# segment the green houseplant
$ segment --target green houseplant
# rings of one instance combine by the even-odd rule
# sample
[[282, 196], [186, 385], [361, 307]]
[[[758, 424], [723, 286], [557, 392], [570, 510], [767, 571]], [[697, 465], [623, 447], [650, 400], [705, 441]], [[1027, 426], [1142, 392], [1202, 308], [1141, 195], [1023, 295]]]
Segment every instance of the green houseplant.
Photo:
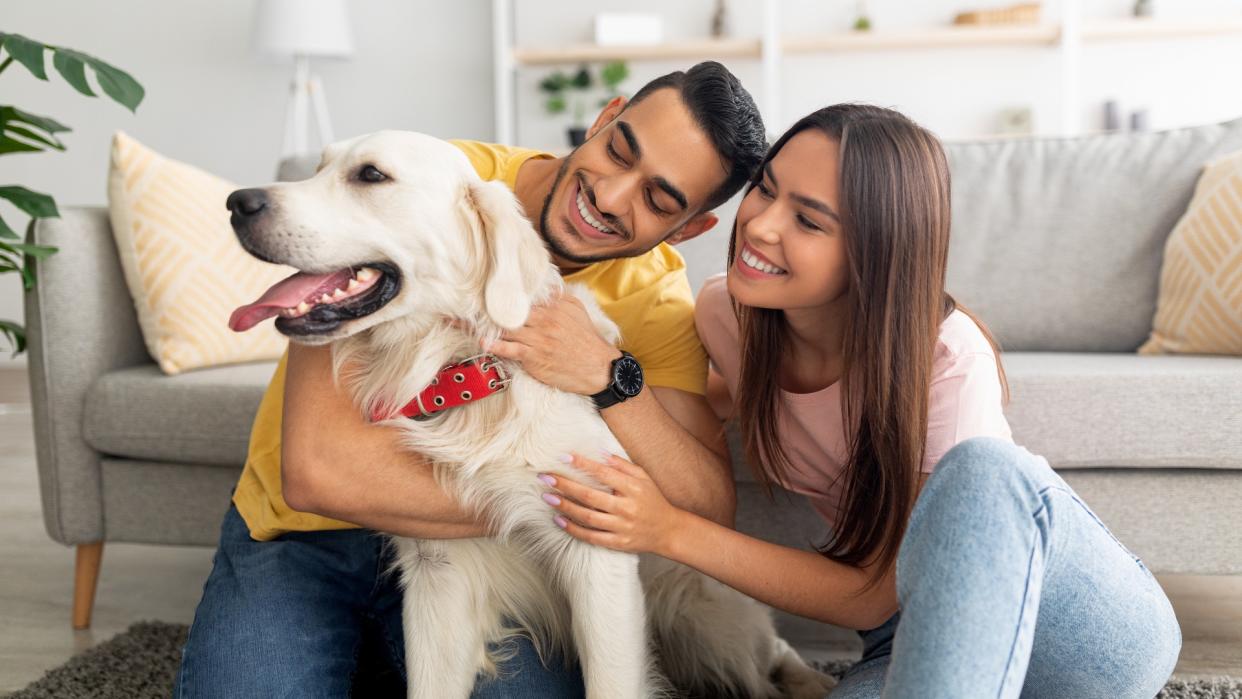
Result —
[[[572, 110], [568, 136], [571, 147], [580, 145], [585, 141], [587, 95], [596, 82], [590, 68], [584, 64], [571, 74], [559, 70], [548, 75], [539, 84], [539, 88], [545, 95], [544, 109], [552, 116]], [[602, 107], [613, 98], [620, 95], [619, 84], [629, 76], [629, 70], [626, 62], [618, 60], [606, 63], [600, 67], [598, 81], [605, 91], [605, 97], [598, 103]]]
[[[79, 93], [92, 97], [97, 96], [86, 78], [86, 67], [92, 68], [99, 90], [133, 112], [144, 97], [144, 89], [129, 74], [85, 53], [63, 47], [48, 45], [17, 34], [0, 32], [0, 74], [16, 61], [40, 80], [48, 81], [45, 57], [49, 50], [52, 54], [52, 67]], [[29, 217], [26, 227], [26, 243], [0, 216], [0, 273], [20, 273], [25, 290], [31, 290], [35, 281], [32, 259], [46, 257], [56, 252], [56, 248], [31, 244], [31, 234], [35, 221], [41, 218], [58, 217], [59, 213], [53, 197], [18, 185], [0, 185], [0, 196]], [[53, 150], [64, 151], [65, 147], [57, 135], [72, 130], [53, 118], [29, 113], [10, 105], [0, 105], [0, 156]], [[0, 318], [0, 331], [14, 348], [13, 357], [25, 350], [25, 333], [23, 325]]]

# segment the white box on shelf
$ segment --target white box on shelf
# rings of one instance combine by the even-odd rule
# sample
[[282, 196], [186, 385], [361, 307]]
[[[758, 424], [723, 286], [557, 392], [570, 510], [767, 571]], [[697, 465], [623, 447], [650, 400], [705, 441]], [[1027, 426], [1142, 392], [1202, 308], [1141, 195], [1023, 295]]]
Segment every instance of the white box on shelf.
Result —
[[659, 44], [663, 39], [663, 21], [659, 15], [646, 13], [602, 13], [595, 16], [595, 43], [601, 45], [642, 45]]

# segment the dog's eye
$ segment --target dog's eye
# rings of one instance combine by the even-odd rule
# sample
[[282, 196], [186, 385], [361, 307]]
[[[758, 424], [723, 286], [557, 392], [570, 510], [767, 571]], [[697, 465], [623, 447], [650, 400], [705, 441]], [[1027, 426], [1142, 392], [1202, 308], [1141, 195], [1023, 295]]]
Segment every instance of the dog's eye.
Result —
[[365, 182], [374, 183], [381, 182], [389, 178], [373, 166], [368, 164], [363, 166], [358, 172], [358, 179]]

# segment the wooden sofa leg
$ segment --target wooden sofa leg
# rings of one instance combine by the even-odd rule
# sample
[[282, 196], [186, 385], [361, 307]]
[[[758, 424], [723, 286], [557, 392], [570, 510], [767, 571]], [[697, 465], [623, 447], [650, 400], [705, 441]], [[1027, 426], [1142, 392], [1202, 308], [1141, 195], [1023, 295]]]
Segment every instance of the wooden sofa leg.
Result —
[[72, 621], [73, 629], [87, 629], [90, 625], [104, 543], [102, 541], [78, 545], [76, 551], [74, 594]]

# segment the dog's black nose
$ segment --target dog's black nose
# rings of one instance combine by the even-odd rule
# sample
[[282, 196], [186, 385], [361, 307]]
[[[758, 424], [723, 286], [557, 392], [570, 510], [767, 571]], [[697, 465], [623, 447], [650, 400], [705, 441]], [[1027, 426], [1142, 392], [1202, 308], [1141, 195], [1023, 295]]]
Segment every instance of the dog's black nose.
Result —
[[257, 215], [267, 208], [268, 201], [266, 193], [263, 189], [255, 188], [236, 190], [230, 194], [226, 201], [226, 206], [236, 217], [249, 217]]

